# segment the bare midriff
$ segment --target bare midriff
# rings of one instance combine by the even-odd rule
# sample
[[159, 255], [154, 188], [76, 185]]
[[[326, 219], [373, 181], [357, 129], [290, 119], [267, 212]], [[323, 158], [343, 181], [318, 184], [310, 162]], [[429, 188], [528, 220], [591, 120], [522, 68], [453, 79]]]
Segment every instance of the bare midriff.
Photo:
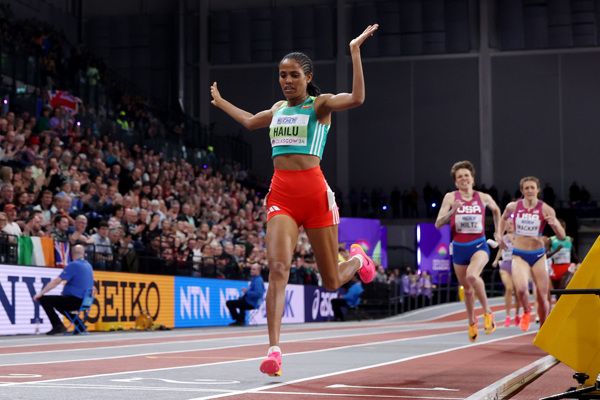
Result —
[[316, 167], [320, 164], [320, 160], [318, 156], [299, 154], [285, 154], [277, 156], [273, 159], [274, 167], [275, 169], [284, 170], [304, 170]]

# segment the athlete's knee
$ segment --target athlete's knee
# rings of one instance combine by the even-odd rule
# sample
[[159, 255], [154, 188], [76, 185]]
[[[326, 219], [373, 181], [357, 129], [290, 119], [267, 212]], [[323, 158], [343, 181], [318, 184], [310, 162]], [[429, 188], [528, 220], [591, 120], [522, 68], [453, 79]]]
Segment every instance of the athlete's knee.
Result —
[[517, 296], [521, 297], [522, 296], [527, 296], [529, 295], [529, 291], [527, 287], [526, 286], [524, 287], [519, 287], [515, 288], [515, 293], [516, 291]]
[[466, 280], [470, 286], [471, 286], [475, 285], [478, 281], [479, 279], [479, 275], [477, 274], [470, 273], [468, 272], [466, 276]]
[[464, 286], [464, 295], [466, 296], [470, 296], [474, 295], [475, 292], [472, 286]]
[[269, 260], [268, 264], [269, 270], [269, 279], [287, 279], [291, 267], [289, 263], [277, 260]]

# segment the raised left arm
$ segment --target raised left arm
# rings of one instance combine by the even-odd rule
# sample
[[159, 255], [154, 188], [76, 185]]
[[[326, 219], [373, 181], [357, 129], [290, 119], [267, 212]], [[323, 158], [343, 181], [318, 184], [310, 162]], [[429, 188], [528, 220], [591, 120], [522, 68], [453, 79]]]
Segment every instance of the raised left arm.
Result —
[[378, 24], [368, 25], [362, 33], [351, 41], [349, 45], [353, 69], [353, 81], [351, 93], [341, 93], [333, 95], [323, 96], [322, 99], [318, 104], [317, 116], [327, 115], [333, 111], [341, 111], [359, 106], [364, 103], [365, 97], [365, 87], [360, 50], [360, 46], [370, 37], [376, 32], [379, 26]]

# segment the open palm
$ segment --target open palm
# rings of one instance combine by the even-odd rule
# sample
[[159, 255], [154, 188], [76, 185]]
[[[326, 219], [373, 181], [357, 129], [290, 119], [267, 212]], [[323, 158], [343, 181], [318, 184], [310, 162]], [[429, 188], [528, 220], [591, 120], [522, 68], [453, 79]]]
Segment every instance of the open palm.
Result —
[[367, 39], [372, 36], [378, 30], [379, 26], [378, 24], [374, 24], [372, 25], [368, 25], [366, 29], [358, 36], [351, 41], [350, 43], [350, 47], [360, 47], [366, 39]]

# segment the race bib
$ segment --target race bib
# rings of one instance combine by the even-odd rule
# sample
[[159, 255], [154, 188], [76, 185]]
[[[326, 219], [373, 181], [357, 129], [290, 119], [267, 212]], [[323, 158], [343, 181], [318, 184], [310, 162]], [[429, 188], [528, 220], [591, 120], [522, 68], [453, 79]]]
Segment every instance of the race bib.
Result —
[[539, 236], [539, 230], [541, 222], [538, 216], [534, 215], [525, 214], [522, 216], [518, 216], [515, 219], [515, 234], [523, 236], [535, 237]]
[[270, 126], [270, 139], [272, 147], [281, 146], [306, 146], [308, 141], [308, 131], [309, 115], [299, 114], [293, 115], [277, 115], [273, 117]]
[[552, 260], [554, 264], [567, 264], [571, 262], [571, 252], [569, 248], [561, 248], [558, 252], [553, 255]]
[[512, 249], [502, 249], [501, 256], [503, 261], [510, 261], [512, 258]]
[[479, 234], [483, 232], [483, 216], [480, 214], [457, 214], [455, 217], [456, 232], [460, 233], [469, 234]]

